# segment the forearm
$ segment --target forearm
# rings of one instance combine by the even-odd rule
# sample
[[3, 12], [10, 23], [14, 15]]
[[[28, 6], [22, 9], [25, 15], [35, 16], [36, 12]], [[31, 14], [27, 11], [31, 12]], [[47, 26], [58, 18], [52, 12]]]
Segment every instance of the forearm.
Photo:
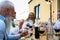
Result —
[[19, 39], [20, 38], [20, 34], [15, 34], [17, 35], [8, 35], [8, 39]]

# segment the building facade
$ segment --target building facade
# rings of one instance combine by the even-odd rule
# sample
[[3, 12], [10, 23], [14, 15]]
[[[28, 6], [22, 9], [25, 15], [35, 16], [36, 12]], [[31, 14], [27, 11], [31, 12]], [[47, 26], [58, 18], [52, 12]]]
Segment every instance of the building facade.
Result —
[[[37, 20], [38, 18], [40, 22], [48, 22], [48, 21], [50, 18], [50, 4], [49, 0], [30, 0], [28, 4], [29, 4], [29, 12], [34, 12]], [[57, 18], [57, 0], [53, 0], [51, 1], [52, 3], [52, 8], [51, 6], [52, 10], [52, 22], [56, 22]], [[59, 9], [59, 8], [58, 7], [58, 9]]]

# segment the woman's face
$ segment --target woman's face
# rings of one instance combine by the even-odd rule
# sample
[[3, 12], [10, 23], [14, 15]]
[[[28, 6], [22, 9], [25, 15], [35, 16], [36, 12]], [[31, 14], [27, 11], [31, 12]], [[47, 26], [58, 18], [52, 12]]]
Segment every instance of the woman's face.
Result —
[[29, 19], [34, 19], [34, 14], [30, 13], [29, 15]]

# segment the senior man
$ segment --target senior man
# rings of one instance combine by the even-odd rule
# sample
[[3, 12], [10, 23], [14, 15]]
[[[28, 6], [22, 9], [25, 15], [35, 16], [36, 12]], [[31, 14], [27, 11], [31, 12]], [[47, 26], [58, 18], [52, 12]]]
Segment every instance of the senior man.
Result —
[[[23, 33], [14, 35], [9, 35], [9, 30], [10, 22], [9, 18], [10, 19], [12, 14], [15, 10], [14, 11], [14, 6], [11, 5], [14, 4], [9, 1], [4, 1], [0, 3], [0, 40], [15, 40], [20, 38]], [[6, 20], [7, 17], [8, 20]]]

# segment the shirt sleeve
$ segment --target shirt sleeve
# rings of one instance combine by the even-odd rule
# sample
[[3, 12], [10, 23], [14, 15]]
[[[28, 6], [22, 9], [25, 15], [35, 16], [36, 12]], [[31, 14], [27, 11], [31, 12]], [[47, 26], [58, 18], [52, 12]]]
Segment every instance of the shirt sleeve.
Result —
[[3, 40], [5, 32], [5, 24], [1, 19], [0, 21], [0, 39]]
[[[20, 38], [21, 37], [20, 34], [12, 34], [14, 35], [8, 34], [8, 39], [11, 40], [11, 39], [15, 40]], [[12, 29], [12, 31], [13, 31], [13, 30]]]
[[20, 34], [15, 34], [17, 35], [8, 35], [8, 38], [9, 40], [14, 39], [12, 40], [19, 39], [20, 38]]

